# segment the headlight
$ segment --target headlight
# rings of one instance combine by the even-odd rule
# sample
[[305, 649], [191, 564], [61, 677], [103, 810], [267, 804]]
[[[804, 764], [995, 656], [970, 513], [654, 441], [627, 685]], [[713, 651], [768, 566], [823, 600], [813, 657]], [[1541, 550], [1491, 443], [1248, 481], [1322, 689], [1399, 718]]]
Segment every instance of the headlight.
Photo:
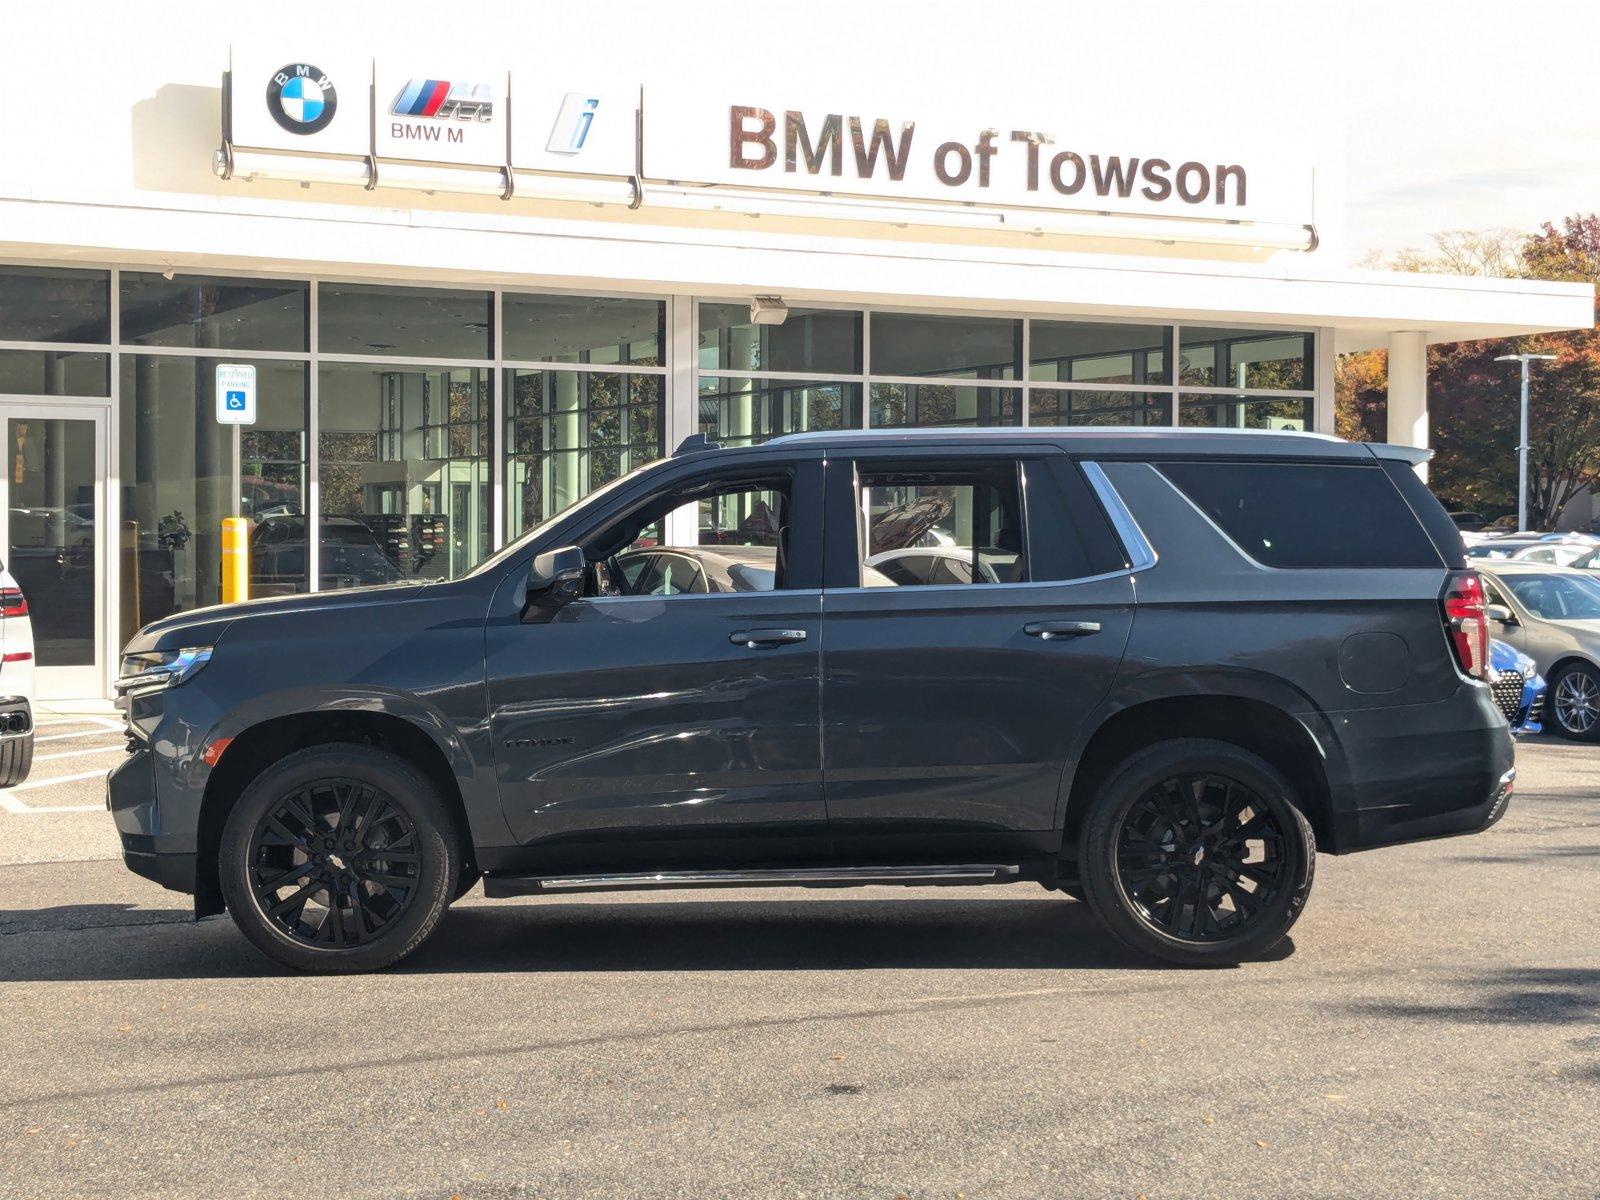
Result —
[[133, 694], [159, 690], [178, 685], [188, 680], [208, 662], [212, 653], [212, 647], [189, 647], [175, 650], [140, 652], [123, 657], [115, 688], [120, 693]]

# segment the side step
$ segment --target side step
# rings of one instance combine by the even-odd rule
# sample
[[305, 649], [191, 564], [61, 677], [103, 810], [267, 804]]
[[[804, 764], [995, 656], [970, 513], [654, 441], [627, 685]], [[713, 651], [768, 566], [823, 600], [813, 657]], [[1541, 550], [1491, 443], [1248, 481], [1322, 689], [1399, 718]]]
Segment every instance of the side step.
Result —
[[962, 864], [954, 865], [786, 868], [729, 870], [690, 870], [540, 877], [486, 875], [484, 882], [486, 897], [560, 893], [653, 889], [782, 886], [841, 887], [881, 884], [906, 885], [969, 884], [1011, 882], [1019, 878], [1020, 866], [999, 864]]

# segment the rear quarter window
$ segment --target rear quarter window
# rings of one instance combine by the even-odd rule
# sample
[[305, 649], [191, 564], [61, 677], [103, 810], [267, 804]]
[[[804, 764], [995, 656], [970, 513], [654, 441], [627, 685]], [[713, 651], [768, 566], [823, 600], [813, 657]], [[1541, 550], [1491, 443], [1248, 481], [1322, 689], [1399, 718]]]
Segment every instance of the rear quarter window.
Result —
[[1379, 465], [1221, 461], [1157, 463], [1158, 469], [1246, 553], [1264, 565], [1281, 568], [1442, 567], [1440, 555], [1408, 504]]

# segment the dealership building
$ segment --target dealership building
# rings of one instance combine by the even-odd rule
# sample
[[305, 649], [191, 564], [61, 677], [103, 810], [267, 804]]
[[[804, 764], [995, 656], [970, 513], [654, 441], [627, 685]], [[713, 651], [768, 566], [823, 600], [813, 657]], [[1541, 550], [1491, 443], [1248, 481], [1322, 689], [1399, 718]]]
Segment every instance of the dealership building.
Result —
[[[250, 519], [252, 594], [280, 595], [406, 578], [452, 578], [602, 483], [661, 456], [691, 433], [737, 445], [805, 429], [947, 425], [1136, 425], [1332, 431], [1334, 356], [1358, 348], [1390, 350], [1390, 440], [1427, 444], [1426, 346], [1432, 343], [1589, 326], [1588, 286], [1351, 270], [1343, 234], [1342, 130], [1331, 100], [1266, 103], [1250, 88], [1156, 80], [1144, 97], [1108, 88], [1110, 66], [1084, 63], [1068, 81], [1019, 69], [971, 89], [912, 73], [859, 88], [797, 66], [694, 73], [652, 71], [642, 55], [519, 53], [517, 38], [451, 43], [393, 32], [378, 46], [348, 22], [309, 27], [298, 42], [243, 36], [234, 17], [194, 7], [180, 47], [153, 29], [95, 60], [96, 85], [15, 131], [0, 162], [0, 417], [11, 458], [0, 485], [0, 556], [30, 595], [44, 696], [106, 695], [120, 644], [143, 622], [220, 600], [223, 518]], [[49, 60], [17, 55], [16, 92], [43, 95], [56, 86]]]

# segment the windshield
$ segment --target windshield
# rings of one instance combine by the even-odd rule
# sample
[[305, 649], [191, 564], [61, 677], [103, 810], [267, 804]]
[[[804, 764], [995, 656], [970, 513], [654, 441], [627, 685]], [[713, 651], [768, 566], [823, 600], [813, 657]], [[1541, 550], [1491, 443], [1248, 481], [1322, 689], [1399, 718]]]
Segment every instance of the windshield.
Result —
[[509, 558], [520, 552], [531, 539], [539, 535], [550, 521], [559, 518], [565, 518], [599, 503], [624, 484], [632, 481], [644, 473], [660, 467], [671, 460], [663, 459], [644, 465], [596, 489], [573, 505], [554, 514], [493, 554], [470, 571], [466, 577], [473, 577], [494, 569]]
[[1538, 618], [1557, 621], [1600, 618], [1600, 583], [1582, 576], [1532, 575], [1502, 576], [1501, 583], [1510, 590], [1521, 605]]

